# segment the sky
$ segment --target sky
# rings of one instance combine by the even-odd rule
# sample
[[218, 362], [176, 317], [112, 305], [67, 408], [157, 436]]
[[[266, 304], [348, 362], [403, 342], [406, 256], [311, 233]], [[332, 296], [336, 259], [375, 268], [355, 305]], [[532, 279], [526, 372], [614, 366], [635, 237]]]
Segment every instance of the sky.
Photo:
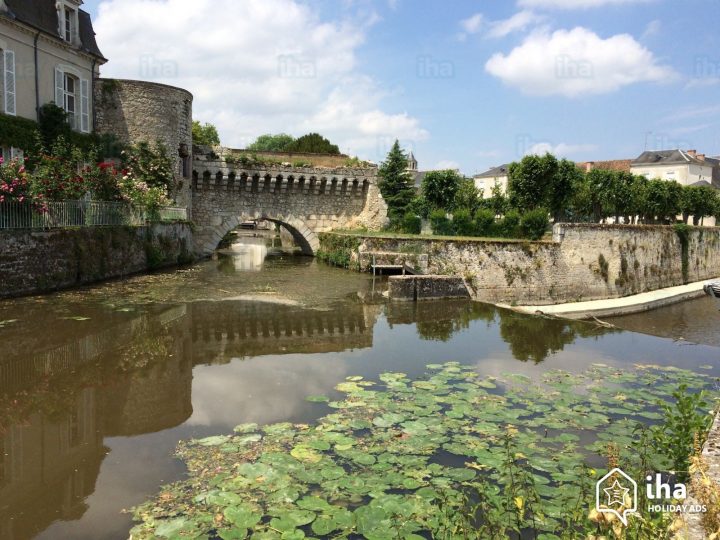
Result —
[[438, 0], [85, 0], [84, 8], [92, 14], [100, 48], [109, 61], [101, 70], [102, 76], [149, 80], [186, 88], [194, 94], [194, 119], [217, 125], [223, 145], [242, 148], [262, 134], [285, 132], [297, 136], [313, 131], [323, 133], [343, 151], [378, 163], [384, 159], [395, 138], [417, 157], [421, 169], [456, 168], [471, 175], [529, 154], [549, 152], [578, 161], [636, 158], [644, 150], [683, 148], [720, 156], [720, 5], [717, 0]]

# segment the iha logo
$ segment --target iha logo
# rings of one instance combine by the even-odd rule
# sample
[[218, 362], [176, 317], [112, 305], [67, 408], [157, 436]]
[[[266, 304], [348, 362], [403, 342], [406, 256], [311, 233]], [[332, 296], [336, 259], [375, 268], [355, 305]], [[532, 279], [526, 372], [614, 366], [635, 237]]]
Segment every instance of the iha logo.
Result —
[[596, 485], [596, 510], [601, 513], [609, 513], [618, 517], [626, 527], [628, 524], [627, 515], [637, 512], [638, 488], [637, 483], [629, 476], [618, 468], [615, 468], [598, 481]]
[[[638, 485], [633, 479], [619, 468], [615, 468], [598, 481], [596, 488], [596, 512], [615, 515], [624, 525], [628, 527], [628, 515], [638, 512]], [[646, 497], [649, 502], [647, 512], [666, 512], [703, 513], [707, 511], [705, 505], [695, 505], [683, 504], [688, 495], [686, 485], [682, 483], [671, 484], [663, 480], [663, 475], [659, 473], [645, 477], [647, 482], [645, 492]]]

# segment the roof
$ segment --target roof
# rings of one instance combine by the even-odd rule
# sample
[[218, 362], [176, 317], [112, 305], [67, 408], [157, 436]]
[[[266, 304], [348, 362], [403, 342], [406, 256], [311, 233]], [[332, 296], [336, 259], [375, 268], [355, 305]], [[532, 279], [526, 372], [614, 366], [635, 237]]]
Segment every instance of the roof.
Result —
[[712, 187], [712, 188], [720, 190], [720, 187], [716, 186], [705, 180], [701, 180], [699, 181], [689, 185], [689, 187]]
[[699, 159], [680, 149], [673, 150], [653, 151], [645, 151], [636, 159], [632, 163], [633, 167], [641, 166], [664, 165], [682, 164], [715, 165], [705, 160]]
[[[8, 8], [8, 13], [2, 14], [41, 31], [46, 34], [59, 40], [62, 40], [58, 33], [58, 18], [54, 0], [4, 0]], [[80, 9], [78, 13], [79, 23], [79, 34], [82, 45], [81, 49], [86, 52], [102, 60], [106, 60], [99, 48], [96, 41], [90, 14]]]
[[499, 177], [497, 176], [507, 176], [509, 170], [510, 164], [505, 164], [500, 166], [494, 167], [485, 172], [480, 174], [474, 175], [474, 178]]
[[595, 161], [576, 163], [577, 167], [587, 171], [595, 169], [629, 172], [631, 169], [632, 160], [628, 159], [622, 159], [620, 160], [615, 160]]

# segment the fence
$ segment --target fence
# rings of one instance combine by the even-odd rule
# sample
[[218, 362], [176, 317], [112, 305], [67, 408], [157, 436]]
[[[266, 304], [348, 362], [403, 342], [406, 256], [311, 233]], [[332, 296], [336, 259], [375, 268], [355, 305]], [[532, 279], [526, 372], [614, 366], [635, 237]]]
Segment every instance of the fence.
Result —
[[144, 225], [149, 221], [174, 221], [187, 220], [187, 208], [161, 208], [155, 211], [149, 211], [123, 203], [84, 201], [63, 201], [61, 202], [48, 202], [41, 206], [30, 203], [8, 202], [0, 203], [0, 229], [41, 229], [73, 227], [116, 226], [122, 225], [139, 226]]

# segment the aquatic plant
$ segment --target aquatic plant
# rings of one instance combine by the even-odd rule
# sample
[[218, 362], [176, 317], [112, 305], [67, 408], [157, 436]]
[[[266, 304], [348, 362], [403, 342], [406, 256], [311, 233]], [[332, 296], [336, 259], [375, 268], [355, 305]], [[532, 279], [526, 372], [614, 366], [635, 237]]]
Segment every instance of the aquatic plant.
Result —
[[[668, 538], [669, 516], [648, 514], [634, 515], [627, 530], [603, 516], [589, 513], [594, 500], [594, 483], [604, 474], [606, 465], [617, 465], [628, 471], [669, 470], [676, 457], [652, 452], [652, 430], [638, 428], [664, 419], [662, 404], [672, 405], [678, 385], [693, 393], [712, 388], [713, 378], [680, 369], [643, 365], [627, 371], [597, 363], [581, 374], [547, 371], [538, 382], [518, 373], [483, 378], [471, 367], [452, 363], [428, 366], [428, 376], [414, 381], [401, 373], [382, 373], [378, 383], [351, 376], [336, 387], [341, 397], [310, 396], [309, 401], [326, 404], [332, 411], [312, 426], [283, 423], [261, 427], [252, 423], [238, 426], [233, 433], [180, 443], [178, 454], [189, 466], [189, 479], [164, 488], [159, 497], [133, 510], [139, 523], [132, 531], [133, 538], [210, 538], [297, 539], [306, 538], [426, 539], [503, 538], [510, 536], [545, 540], [602, 536], [610, 538]], [[701, 407], [698, 400], [684, 404]]]

